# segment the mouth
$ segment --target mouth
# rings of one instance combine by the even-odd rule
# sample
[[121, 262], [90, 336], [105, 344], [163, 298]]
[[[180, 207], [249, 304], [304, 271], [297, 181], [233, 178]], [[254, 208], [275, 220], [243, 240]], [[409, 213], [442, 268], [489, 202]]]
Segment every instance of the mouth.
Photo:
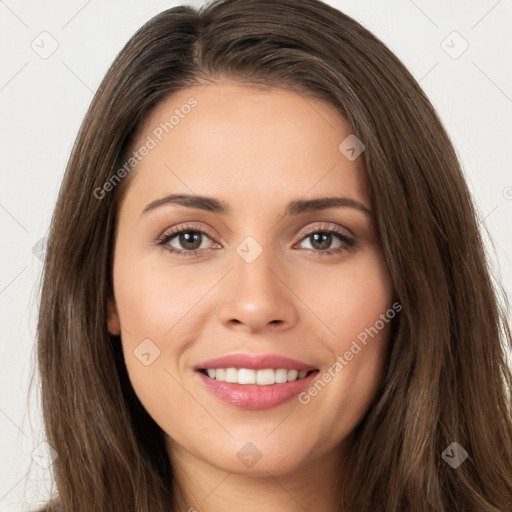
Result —
[[277, 354], [258, 354], [236, 353], [202, 362], [194, 368], [199, 384], [223, 402], [240, 409], [246, 409], [259, 410], [273, 408], [288, 402], [310, 386], [320, 370], [312, 365], [301, 361]]
[[301, 380], [315, 373], [318, 373], [318, 369], [303, 370], [280, 368], [275, 369], [271, 368], [260, 369], [228, 367], [229, 368], [204, 368], [196, 370], [210, 379], [222, 382], [244, 385], [271, 386], [277, 384], [284, 384]]

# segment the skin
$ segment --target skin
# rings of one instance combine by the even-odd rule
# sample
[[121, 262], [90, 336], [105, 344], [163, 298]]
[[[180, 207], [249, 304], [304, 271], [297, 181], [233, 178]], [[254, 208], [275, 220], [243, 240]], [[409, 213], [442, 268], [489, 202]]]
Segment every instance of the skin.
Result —
[[[279, 88], [258, 89], [226, 80], [183, 90], [156, 107], [140, 131], [135, 147], [140, 147], [156, 127], [193, 96], [198, 103], [132, 170], [119, 210], [113, 270], [115, 303], [109, 303], [108, 329], [113, 334], [121, 334], [125, 362], [135, 392], [150, 415], [167, 434], [167, 449], [182, 497], [179, 510], [225, 511], [228, 503], [233, 510], [262, 511], [334, 510], [334, 486], [343, 466], [343, 456], [350, 443], [350, 433], [365, 415], [380, 383], [389, 342], [389, 323], [379, 333], [305, 406], [295, 398], [275, 408], [260, 411], [242, 410], [219, 400], [205, 388], [192, 368], [207, 359], [237, 352], [281, 354], [310, 364], [325, 373], [366, 328], [371, 326], [391, 307], [393, 290], [372, 217], [353, 207], [338, 207], [283, 217], [284, 207], [292, 200], [344, 195], [371, 209], [363, 157], [350, 162], [337, 147], [352, 131], [338, 111], [325, 102]], [[225, 201], [233, 212], [221, 214], [169, 204], [140, 215], [148, 204], [171, 193], [206, 195]], [[192, 256], [172, 254], [156, 241], [172, 227], [186, 223], [206, 233], [196, 245], [201, 252]], [[304, 230], [317, 227], [316, 233], [337, 227], [357, 242], [352, 249], [334, 235], [326, 250], [343, 247], [328, 257]], [[264, 251], [250, 264], [235, 251], [248, 235], [254, 238]], [[133, 353], [144, 339], [151, 339], [161, 354], [147, 367]], [[261, 452], [261, 459], [250, 468], [241, 463], [236, 453], [249, 441]], [[188, 250], [176, 235], [166, 246]]]

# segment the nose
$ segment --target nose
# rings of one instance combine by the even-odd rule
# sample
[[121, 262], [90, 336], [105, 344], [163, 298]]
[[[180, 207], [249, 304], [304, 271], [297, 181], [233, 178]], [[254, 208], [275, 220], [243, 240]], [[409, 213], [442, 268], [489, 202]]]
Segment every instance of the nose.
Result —
[[297, 304], [298, 300], [292, 291], [293, 283], [289, 283], [289, 278], [271, 256], [267, 248], [254, 262], [248, 263], [235, 254], [234, 267], [227, 277], [227, 281], [221, 293], [223, 298], [219, 310], [220, 320], [227, 327], [240, 329], [255, 333], [270, 329], [273, 331], [290, 329], [298, 320]]

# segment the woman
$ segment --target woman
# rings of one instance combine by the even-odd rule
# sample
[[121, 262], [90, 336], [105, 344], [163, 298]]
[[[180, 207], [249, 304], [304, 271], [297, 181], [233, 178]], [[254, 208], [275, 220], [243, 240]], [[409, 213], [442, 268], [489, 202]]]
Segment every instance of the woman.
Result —
[[416, 511], [512, 511], [512, 421], [510, 411], [511, 376], [504, 349], [512, 347], [510, 331], [492, 285], [472, 201], [451, 144], [430, 102], [407, 70], [383, 44], [351, 18], [318, 1], [219, 0], [200, 10], [180, 6], [163, 12], [142, 27], [119, 54], [99, 88], [78, 135], [57, 202], [48, 243], [38, 330], [38, 351], [47, 439], [58, 455], [53, 465], [58, 495], [44, 510], [89, 511], [249, 510]]

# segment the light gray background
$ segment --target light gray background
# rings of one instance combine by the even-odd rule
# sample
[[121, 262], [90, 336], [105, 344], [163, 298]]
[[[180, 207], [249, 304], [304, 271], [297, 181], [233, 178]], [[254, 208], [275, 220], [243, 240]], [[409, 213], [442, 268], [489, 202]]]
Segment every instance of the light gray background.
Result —
[[[34, 341], [38, 286], [42, 265], [32, 248], [45, 236], [64, 169], [78, 128], [95, 91], [108, 67], [129, 37], [150, 17], [164, 9], [186, 2], [117, 0], [49, 0], [44, 2], [0, 0], [0, 107], [1, 111], [0, 220], [1, 251], [0, 272], [0, 512], [24, 510], [22, 503], [47, 496], [50, 470], [42, 470], [36, 462], [29, 473], [32, 451], [39, 455], [42, 440], [40, 412], [35, 401], [27, 405], [28, 380]], [[491, 256], [509, 295], [512, 291], [510, 223], [512, 219], [511, 127], [512, 123], [512, 43], [510, 33], [512, 22], [512, 0], [433, 0], [391, 0], [330, 0], [329, 3], [355, 18], [385, 42], [411, 70], [435, 105], [458, 151], [483, 221], [495, 243]], [[52, 55], [46, 55], [56, 43], [58, 47]], [[34, 456], [40, 464], [47, 459]], [[197, 6], [203, 2], [188, 2]]]

